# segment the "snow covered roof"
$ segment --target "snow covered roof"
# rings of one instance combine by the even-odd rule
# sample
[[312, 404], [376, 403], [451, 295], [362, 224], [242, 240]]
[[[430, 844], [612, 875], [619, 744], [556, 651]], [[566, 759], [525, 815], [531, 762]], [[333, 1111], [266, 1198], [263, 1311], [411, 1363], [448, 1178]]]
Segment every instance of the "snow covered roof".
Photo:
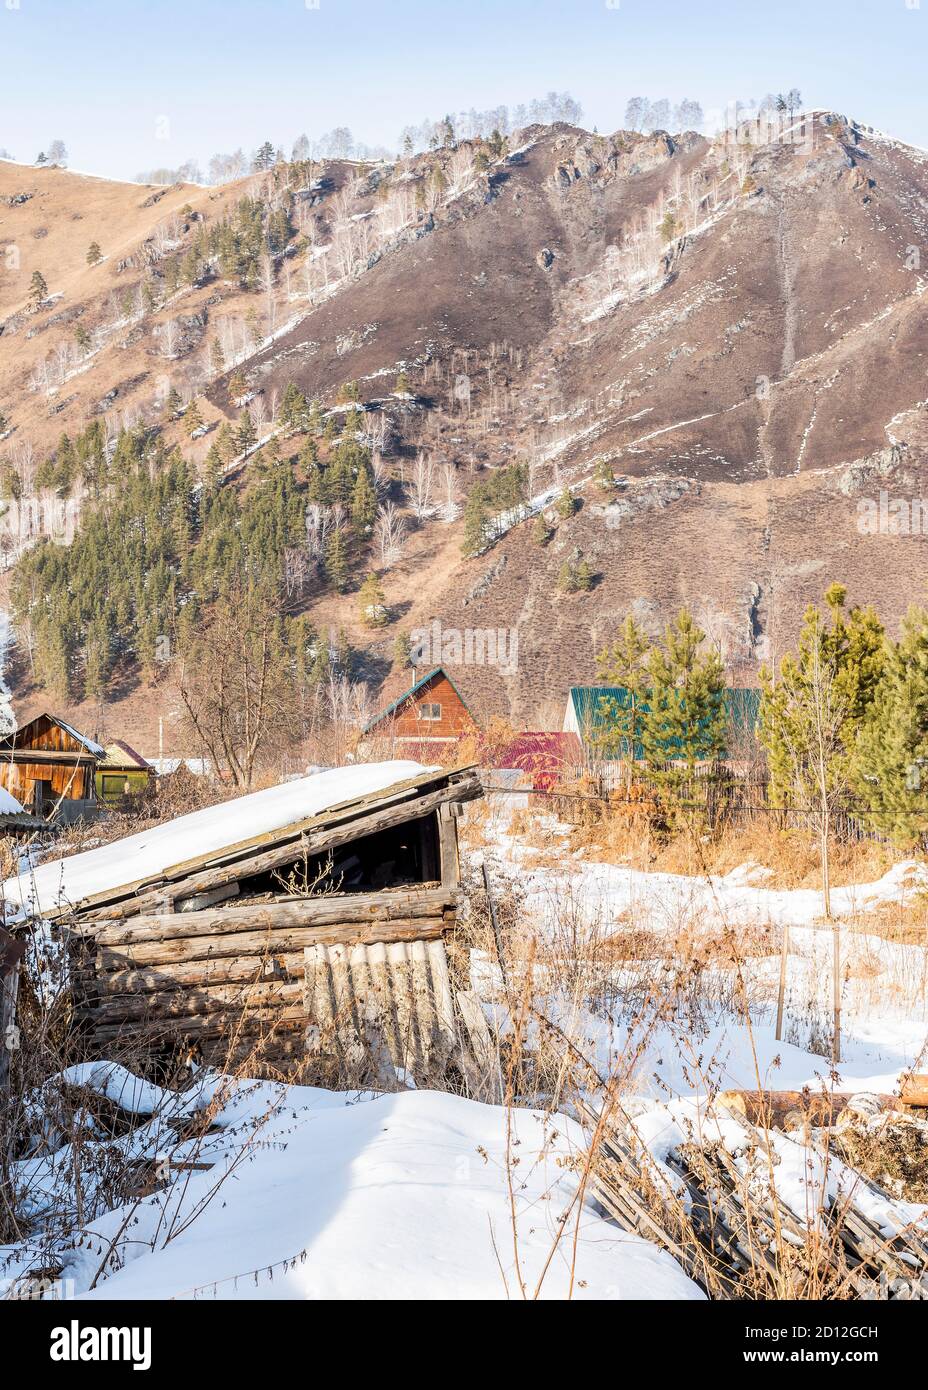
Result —
[[93, 896], [127, 894], [140, 884], [165, 877], [168, 871], [197, 859], [222, 856], [234, 848], [244, 850], [258, 839], [287, 829], [334, 808], [389, 789], [423, 775], [427, 781], [445, 772], [412, 761], [396, 760], [331, 769], [215, 805], [86, 852], [23, 870], [2, 885], [3, 899], [50, 915], [66, 905], [74, 906]]

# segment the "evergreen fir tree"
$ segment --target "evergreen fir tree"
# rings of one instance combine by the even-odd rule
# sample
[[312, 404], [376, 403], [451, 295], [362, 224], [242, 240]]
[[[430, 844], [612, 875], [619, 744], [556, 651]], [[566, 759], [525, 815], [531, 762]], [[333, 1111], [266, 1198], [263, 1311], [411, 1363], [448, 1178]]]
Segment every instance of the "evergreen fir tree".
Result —
[[358, 536], [363, 537], [371, 533], [377, 514], [377, 495], [370, 463], [366, 461], [359, 467], [351, 498], [350, 509], [352, 523]]
[[641, 726], [641, 743], [650, 774], [678, 804], [696, 796], [695, 775], [699, 764], [718, 762], [725, 750], [726, 722], [724, 703], [724, 669], [716, 649], [703, 650], [706, 636], [685, 607], [666, 631], [663, 647], [652, 647], [647, 661], [648, 705]]
[[48, 285], [43, 275], [39, 270], [35, 270], [32, 275], [30, 283], [29, 295], [29, 299], [34, 309], [38, 309], [48, 296]]
[[217, 376], [223, 372], [225, 365], [225, 357], [219, 337], [214, 335], [210, 344], [210, 359], [212, 372]]
[[240, 412], [237, 428], [235, 434], [235, 441], [238, 454], [242, 454], [254, 446], [257, 441], [257, 434], [251, 414], [246, 408]]
[[860, 730], [853, 757], [852, 780], [855, 791], [867, 810], [867, 819], [879, 831], [889, 836], [902, 848], [924, 847], [928, 833], [928, 611], [913, 606], [903, 620], [899, 642], [890, 645], [881, 677]]
[[569, 488], [565, 487], [559, 495], [555, 504], [557, 513], [562, 519], [569, 519], [575, 512], [577, 508], [577, 503]]
[[603, 696], [599, 702], [599, 723], [605, 726], [595, 739], [604, 755], [621, 758], [626, 764], [630, 782], [632, 765], [642, 754], [642, 733], [648, 698], [648, 660], [651, 649], [650, 640], [629, 613], [626, 618], [618, 636], [611, 646], [603, 648], [597, 655], [598, 677], [625, 691], [624, 696]]
[[228, 396], [231, 405], [237, 406], [240, 399], [247, 394], [247, 382], [243, 372], [237, 368], [231, 375], [228, 382]]
[[389, 621], [389, 615], [386, 605], [386, 600], [384, 592], [376, 574], [370, 573], [363, 583], [359, 591], [359, 609], [361, 620], [365, 625], [371, 628], [379, 628], [385, 626]]
[[335, 527], [330, 534], [326, 547], [325, 556], [325, 566], [330, 582], [340, 594], [346, 590], [348, 583], [349, 570], [347, 546], [343, 527]]
[[196, 398], [193, 398], [188, 405], [183, 417], [184, 429], [188, 436], [192, 436], [197, 430], [201, 429], [204, 423], [203, 418], [198, 407]]
[[89, 246], [86, 259], [88, 265], [93, 266], [99, 263], [102, 259], [102, 252], [98, 242], [94, 240]]

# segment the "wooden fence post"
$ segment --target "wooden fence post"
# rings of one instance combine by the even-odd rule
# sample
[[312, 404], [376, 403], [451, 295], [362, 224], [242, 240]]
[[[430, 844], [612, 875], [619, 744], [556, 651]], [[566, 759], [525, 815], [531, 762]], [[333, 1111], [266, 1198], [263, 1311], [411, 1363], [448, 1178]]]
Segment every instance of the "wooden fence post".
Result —
[[782, 1040], [782, 1031], [789, 948], [789, 923], [783, 925], [782, 936], [778, 994], [775, 1037], [778, 1042]]
[[836, 922], [833, 927], [833, 1061], [836, 1065], [841, 1059], [841, 972], [840, 925]]
[[0, 955], [0, 1096], [5, 1096], [9, 1092], [11, 1063], [11, 1055], [18, 1045], [18, 1035], [16, 1029], [16, 1018], [20, 962], [23, 951], [14, 949], [24, 944], [13, 941], [12, 948], [8, 946], [6, 958]]

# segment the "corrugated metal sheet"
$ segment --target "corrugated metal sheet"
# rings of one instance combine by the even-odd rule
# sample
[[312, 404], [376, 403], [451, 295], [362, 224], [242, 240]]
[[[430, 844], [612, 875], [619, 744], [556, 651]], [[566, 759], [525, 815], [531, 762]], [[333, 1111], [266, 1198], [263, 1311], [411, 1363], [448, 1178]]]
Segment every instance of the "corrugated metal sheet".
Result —
[[440, 940], [361, 945], [319, 945], [305, 948], [305, 1005], [308, 1017], [307, 1051], [331, 1057], [348, 1078], [367, 1076], [371, 1084], [393, 1088], [408, 1075], [418, 1087], [436, 1084], [444, 1077], [456, 1046], [455, 1012], [445, 947]]

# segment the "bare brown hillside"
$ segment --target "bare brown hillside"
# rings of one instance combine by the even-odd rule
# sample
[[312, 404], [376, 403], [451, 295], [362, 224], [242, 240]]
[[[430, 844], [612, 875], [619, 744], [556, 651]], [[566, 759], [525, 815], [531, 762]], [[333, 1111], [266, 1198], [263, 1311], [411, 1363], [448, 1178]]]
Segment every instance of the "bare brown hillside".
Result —
[[[220, 189], [150, 189], [0, 163], [0, 249], [18, 247], [18, 269], [0, 274], [0, 406], [13, 427], [0, 449], [48, 452], [61, 432], [102, 413], [108, 427], [148, 419], [179, 442], [183, 435], [159, 405], [170, 386], [199, 397], [208, 423], [238, 415], [228, 389], [232, 365], [245, 373], [260, 433], [268, 433], [289, 382], [328, 406], [344, 382], [358, 381], [372, 441], [383, 456], [385, 484], [411, 526], [403, 553], [381, 576], [395, 621], [382, 636], [361, 628], [352, 596], [314, 599], [314, 615], [372, 654], [367, 673], [375, 685], [392, 661], [395, 632], [438, 618], [444, 626], [517, 628], [517, 670], [461, 669], [460, 684], [480, 703], [525, 724], [552, 723], [570, 685], [595, 676], [594, 654], [629, 607], [655, 630], [683, 600], [692, 605], [742, 680], [792, 639], [802, 606], [836, 578], [848, 583], [852, 601], [874, 602], [891, 623], [923, 592], [928, 569], [922, 535], [864, 535], [857, 524], [861, 499], [928, 497], [928, 348], [922, 263], [928, 248], [928, 156], [840, 117], [817, 115], [798, 140], [710, 142], [698, 136], [591, 135], [566, 126], [529, 129], [498, 159], [475, 149], [444, 150], [390, 166], [320, 166], [308, 187], [278, 173]], [[168, 243], [175, 249], [260, 186], [289, 206], [294, 237], [259, 286], [247, 289], [209, 274], [151, 314], [127, 304]], [[524, 461], [533, 497], [569, 484], [581, 505], [566, 521], [547, 508], [555, 534], [541, 546], [526, 519], [482, 555], [462, 558], [460, 520], [447, 520], [438, 479], [452, 470], [457, 506], [496, 466]], [[92, 357], [57, 385], [36, 378], [83, 321], [98, 331]], [[124, 719], [151, 752], [161, 696], [132, 688], [121, 702]], [[559, 594], [556, 580], [565, 560], [580, 553], [597, 576], [590, 593]], [[435, 498], [412, 516], [416, 456], [433, 461]], [[32, 269], [42, 268], [52, 298], [35, 313], [25, 306]], [[225, 367], [208, 358], [215, 336], [243, 348]], [[165, 350], [167, 323], [181, 324], [178, 354]], [[88, 267], [87, 246], [96, 238], [107, 260]], [[201, 461], [210, 435], [182, 446]], [[407, 375], [409, 396], [394, 394], [399, 371]], [[603, 459], [616, 474], [614, 487], [602, 485]], [[29, 712], [42, 694], [23, 692]]]

